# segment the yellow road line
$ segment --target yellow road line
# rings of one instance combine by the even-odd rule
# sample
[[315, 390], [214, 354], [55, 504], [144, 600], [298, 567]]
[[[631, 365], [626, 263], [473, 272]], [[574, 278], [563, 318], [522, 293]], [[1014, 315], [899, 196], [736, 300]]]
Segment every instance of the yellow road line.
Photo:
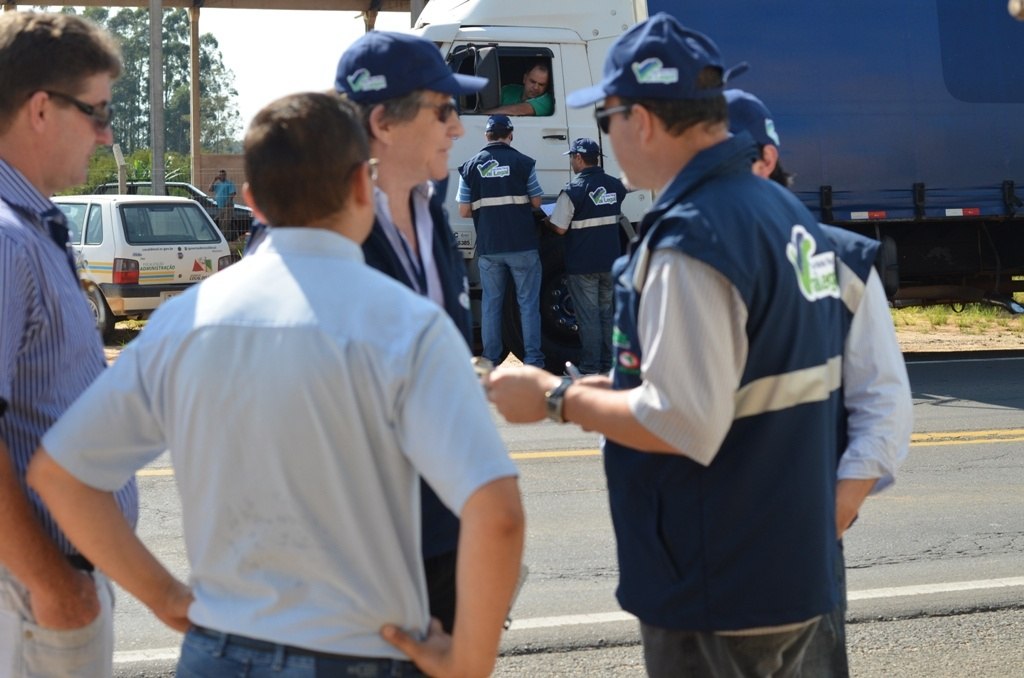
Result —
[[978, 430], [973, 431], [920, 433], [911, 435], [911, 446], [946, 445], [980, 443], [1017, 442], [1024, 440], [1024, 429], [1012, 429]]
[[[917, 447], [980, 444], [1018, 442], [1024, 442], [1024, 429], [1003, 429], [959, 432], [922, 433], [912, 434], [911, 447]], [[514, 452], [509, 455], [513, 460], [527, 460], [561, 458], [572, 458], [600, 456], [600, 449], [575, 449], [573, 450], [561, 450]], [[138, 471], [136, 475], [140, 477], [162, 477], [173, 476], [173, 469], [169, 467], [148, 468]]]

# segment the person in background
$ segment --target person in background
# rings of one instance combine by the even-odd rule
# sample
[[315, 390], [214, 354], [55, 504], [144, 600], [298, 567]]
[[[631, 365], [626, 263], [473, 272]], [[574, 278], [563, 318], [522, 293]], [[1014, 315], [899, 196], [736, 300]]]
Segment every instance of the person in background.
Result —
[[226, 169], [221, 169], [210, 185], [209, 190], [212, 194], [218, 210], [217, 224], [228, 240], [233, 240], [238, 234], [233, 233], [234, 203], [236, 192], [236, 186], [227, 176]]
[[609, 49], [600, 84], [568, 95], [566, 104], [577, 108], [603, 101], [594, 114], [632, 186], [660, 191], [627, 254], [616, 263], [615, 364], [611, 377], [561, 378], [527, 367], [497, 369], [487, 382], [490, 398], [509, 421], [564, 420], [604, 435], [603, 455], [619, 563], [618, 601], [639, 619], [646, 669], [651, 676], [797, 676], [818, 621], [838, 604], [833, 569], [836, 536], [835, 467], [843, 340], [841, 295], [834, 251], [806, 208], [789, 192], [750, 173], [757, 149], [750, 135], [729, 136], [724, 88], [739, 68], [726, 70], [712, 40], [660, 12], [626, 31]]
[[544, 367], [544, 355], [542, 351], [539, 304], [542, 270], [539, 252], [539, 234], [532, 210], [540, 206], [543, 192], [536, 175], [534, 159], [512, 148], [513, 125], [508, 115], [490, 115], [485, 126], [486, 146], [461, 166], [457, 197], [460, 217], [472, 217], [476, 231], [478, 262], [483, 297], [481, 327], [484, 357], [497, 366], [505, 357], [502, 336], [502, 321], [508, 277], [512, 277], [519, 306], [524, 352], [523, 363], [540, 367]]
[[[879, 275], [874, 265], [879, 247], [879, 242], [838, 227], [821, 225], [838, 253], [841, 286], [854, 292], [844, 296], [847, 333], [843, 354], [843, 409], [841, 413], [836, 495], [837, 546], [836, 573], [840, 604], [821, 620], [807, 650], [804, 667], [807, 675], [844, 677], [849, 675], [845, 636], [846, 588], [842, 535], [851, 525], [868, 494], [882, 491], [894, 482], [895, 473], [908, 454], [913, 420], [913, 408], [909, 380]], [[748, 132], [758, 144], [759, 154], [752, 166], [754, 173], [788, 188], [791, 180], [780, 164], [780, 139], [771, 113], [759, 98], [740, 89], [725, 90], [731, 132]]]
[[549, 220], [557, 233], [565, 235], [565, 267], [568, 287], [574, 303], [575, 315], [578, 323], [581, 348], [579, 368], [584, 375], [610, 372], [612, 360], [611, 346], [613, 301], [612, 263], [623, 253], [619, 221], [622, 203], [627, 191], [621, 181], [605, 173], [599, 162], [601, 155], [597, 142], [586, 137], [574, 140], [567, 154], [575, 177], [560, 194]]
[[[29, 481], [80, 549], [175, 630], [187, 631], [176, 673], [182, 677], [278, 671], [289, 676], [485, 675], [491, 671], [522, 556], [523, 519], [514, 466], [495, 428], [460, 334], [439, 306], [365, 265], [360, 245], [372, 231], [374, 206], [368, 144], [359, 110], [333, 93], [304, 93], [278, 99], [254, 116], [244, 142], [247, 202], [270, 228], [256, 252], [163, 305], [113, 364], [46, 434], [29, 470]], [[166, 570], [117, 516], [108, 491], [167, 449], [181, 496], [192, 593]], [[458, 568], [460, 594], [452, 636], [430, 621], [420, 547], [420, 475], [462, 519]], [[228, 369], [232, 379], [207, 379]]]
[[[111, 87], [123, 67], [115, 38], [90, 22], [74, 15], [3, 11], [0, 20], [0, 336], [0, 675], [16, 678], [24, 676], [98, 677], [113, 672], [112, 589], [104, 574], [76, 549], [35, 493], [27, 490], [25, 474], [43, 434], [107, 367], [96, 324], [83, 295], [68, 244], [67, 221], [48, 196], [86, 182], [90, 156], [98, 145], [111, 145]], [[113, 487], [112, 510], [129, 531], [134, 527], [139, 510], [135, 479], [128, 473]], [[106, 530], [106, 519], [93, 527]]]
[[553, 96], [550, 91], [550, 83], [551, 77], [550, 66], [547, 61], [537, 61], [529, 66], [523, 76], [522, 84], [511, 84], [503, 86], [501, 90], [501, 105], [483, 113], [523, 116], [549, 116], [553, 114], [554, 106]]
[[[354, 42], [339, 58], [334, 88], [359, 105], [370, 142], [370, 154], [376, 161], [377, 177], [374, 188], [375, 217], [373, 229], [362, 247], [367, 263], [445, 309], [469, 347], [473, 340], [466, 270], [443, 206], [444, 196], [433, 182], [446, 179], [450, 146], [464, 131], [452, 97], [476, 92], [486, 84], [486, 79], [451, 73], [435, 45], [415, 36], [374, 30]], [[431, 613], [449, 634], [454, 628], [457, 550], [459, 527], [457, 519], [425, 482], [422, 487], [423, 555]], [[407, 67], [411, 62], [419, 65], [414, 70]]]

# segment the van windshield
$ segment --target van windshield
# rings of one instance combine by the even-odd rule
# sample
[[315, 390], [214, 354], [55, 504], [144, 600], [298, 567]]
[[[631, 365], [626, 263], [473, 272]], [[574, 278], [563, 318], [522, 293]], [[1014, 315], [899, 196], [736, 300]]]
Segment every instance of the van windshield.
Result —
[[133, 244], [151, 244], [216, 243], [220, 241], [220, 234], [204, 210], [194, 203], [185, 204], [133, 204], [120, 206], [122, 221], [127, 242]]

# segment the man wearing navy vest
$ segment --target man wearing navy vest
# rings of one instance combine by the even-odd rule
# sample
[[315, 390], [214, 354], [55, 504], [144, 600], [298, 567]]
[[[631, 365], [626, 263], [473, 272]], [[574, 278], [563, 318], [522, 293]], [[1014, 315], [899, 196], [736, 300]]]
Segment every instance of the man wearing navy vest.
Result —
[[612, 262], [622, 254], [619, 221], [621, 206], [626, 190], [621, 181], [605, 173], [599, 164], [600, 150], [597, 141], [587, 138], [577, 138], [568, 152], [572, 169], [576, 174], [559, 196], [549, 221], [557, 232], [565, 235], [565, 267], [569, 291], [573, 300], [581, 344], [580, 369], [583, 374], [607, 373], [611, 367], [611, 341], [613, 298]]
[[817, 221], [789, 191], [750, 172], [758, 148], [749, 134], [729, 136], [723, 88], [740, 69], [725, 69], [715, 43], [662, 12], [628, 30], [610, 48], [600, 84], [568, 95], [567, 104], [576, 108], [602, 102], [594, 114], [632, 186], [660, 191], [626, 256], [616, 262], [615, 363], [611, 377], [593, 376], [574, 381], [527, 368], [495, 370], [486, 383], [490, 398], [509, 421], [567, 420], [606, 436], [603, 451], [620, 572], [617, 597], [623, 608], [639, 618], [647, 672], [653, 676], [797, 676], [819, 619], [836, 607], [835, 556], [835, 471], [843, 347], [842, 304], [835, 254]]
[[[843, 229], [825, 225], [821, 226], [839, 255], [839, 279], [844, 291], [846, 339], [843, 356], [843, 406], [840, 412], [840, 436], [838, 447], [836, 501], [837, 536], [841, 536], [852, 523], [868, 493], [877, 493], [893, 484], [896, 470], [908, 454], [912, 425], [912, 400], [906, 368], [893, 326], [883, 287], [874, 265], [880, 242]], [[749, 132], [758, 145], [759, 153], [751, 168], [755, 174], [789, 188], [793, 177], [779, 163], [780, 139], [771, 113], [759, 98], [740, 89], [726, 90], [730, 129], [735, 134]], [[849, 676], [845, 630], [846, 600], [845, 564], [841, 540], [837, 542], [836, 575], [839, 592], [839, 605], [822, 619], [807, 650], [804, 667], [806, 675], [841, 677]]]
[[543, 368], [544, 360], [541, 345], [539, 302], [542, 272], [538, 249], [539, 237], [532, 210], [540, 206], [543, 192], [536, 176], [534, 159], [511, 147], [513, 126], [507, 115], [491, 115], [486, 123], [485, 132], [488, 143], [479, 153], [462, 165], [457, 197], [460, 216], [474, 219], [479, 270], [483, 296], [481, 327], [484, 357], [498, 365], [503, 359], [502, 318], [506, 288], [509, 276], [513, 279], [520, 311], [525, 364]]

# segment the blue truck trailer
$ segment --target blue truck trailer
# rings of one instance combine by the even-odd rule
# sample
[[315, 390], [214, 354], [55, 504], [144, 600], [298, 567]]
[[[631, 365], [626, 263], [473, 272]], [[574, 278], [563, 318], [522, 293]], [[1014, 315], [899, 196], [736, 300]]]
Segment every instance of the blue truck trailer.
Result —
[[1024, 24], [1014, 20], [1001, 0], [861, 0], [851, 3], [786, 0], [781, 2], [648, 0], [649, 12], [665, 11], [715, 39], [727, 62], [748, 61], [751, 67], [735, 84], [761, 97], [771, 109], [782, 141], [781, 158], [786, 169], [795, 174], [794, 190], [819, 219], [895, 244], [899, 283], [891, 301], [896, 305], [990, 302], [1021, 312], [1011, 295], [1024, 289], [1024, 132]]

